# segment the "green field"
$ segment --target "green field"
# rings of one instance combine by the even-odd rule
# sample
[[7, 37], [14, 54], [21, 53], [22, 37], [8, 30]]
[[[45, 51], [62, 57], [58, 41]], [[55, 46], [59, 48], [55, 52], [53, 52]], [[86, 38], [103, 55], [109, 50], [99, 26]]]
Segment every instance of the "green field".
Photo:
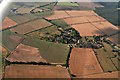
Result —
[[59, 27], [64, 28], [62, 29], [67, 29], [72, 28], [62, 19], [58, 19], [56, 20], [51, 20], [50, 22]]
[[56, 26], [52, 26], [48, 27], [38, 30], [35, 31], [27, 34], [27, 35], [38, 38], [45, 37], [47, 37], [55, 35], [60, 35], [61, 33], [57, 28]]
[[20, 36], [14, 33], [9, 30], [6, 30], [2, 32], [2, 45], [7, 49], [10, 51], [16, 50], [15, 49], [20, 42], [16, 42], [9, 37], [12, 36]]
[[42, 57], [48, 61], [50, 63], [52, 63], [65, 64], [66, 62], [69, 51], [69, 46], [64, 44], [60, 44], [49, 42], [42, 40], [37, 39], [32, 37], [27, 37], [22, 43], [26, 45], [27, 45], [39, 48], [40, 53]]
[[103, 7], [105, 8], [96, 8], [95, 12], [101, 16], [106, 19], [110, 22], [115, 25], [118, 25], [119, 24], [118, 20], [119, 18], [118, 14], [119, 16], [117, 8], [109, 8]]
[[56, 4], [59, 6], [80, 6], [76, 3], [70, 2], [60, 2]]

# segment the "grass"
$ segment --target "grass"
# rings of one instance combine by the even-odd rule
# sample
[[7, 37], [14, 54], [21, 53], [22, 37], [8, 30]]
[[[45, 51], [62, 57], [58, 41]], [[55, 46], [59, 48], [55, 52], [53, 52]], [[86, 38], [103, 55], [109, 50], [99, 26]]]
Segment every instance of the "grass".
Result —
[[37, 30], [28, 34], [27, 35], [38, 38], [43, 37], [45, 37], [53, 35], [60, 35], [61, 33], [57, 28], [56, 26], [49, 26], [51, 27], [42, 28], [44, 29]]
[[62, 19], [59, 19], [55, 20], [51, 20], [50, 22], [57, 26], [62, 28], [65, 29], [72, 28]]
[[68, 45], [63, 44], [59, 44], [45, 41], [44, 40], [40, 40], [36, 38], [31, 37], [27, 37], [22, 43], [26, 45], [27, 45], [39, 48], [40, 53], [42, 57], [48, 61], [50, 63], [56, 63], [65, 64], [66, 62], [69, 51], [69, 49]]
[[59, 6], [80, 6], [76, 3], [70, 2], [60, 2], [56, 4]]
[[118, 12], [117, 8], [108, 8], [104, 7], [106, 8], [96, 8], [95, 12], [109, 21], [115, 25], [116, 25], [120, 24], [118, 22], [119, 17], [118, 19]]

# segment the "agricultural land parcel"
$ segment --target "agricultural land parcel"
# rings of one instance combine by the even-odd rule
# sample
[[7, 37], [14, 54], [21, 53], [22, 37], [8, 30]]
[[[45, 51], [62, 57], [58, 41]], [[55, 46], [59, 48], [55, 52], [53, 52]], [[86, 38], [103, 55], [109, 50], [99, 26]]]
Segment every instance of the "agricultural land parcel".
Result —
[[54, 43], [45, 41], [44, 40], [40, 40], [35, 38], [30, 37], [25, 39], [24, 40], [22, 43], [23, 44], [34, 47], [39, 48], [40, 56], [41, 54], [42, 58], [46, 60], [47, 61], [49, 62], [47, 63], [56, 64], [64, 64], [62, 65], [66, 64], [67, 57], [69, 53], [69, 48], [70, 50], [69, 45], [65, 44]]
[[14, 28], [11, 29], [12, 32], [16, 32], [20, 34], [25, 34], [39, 29], [44, 28], [48, 26], [51, 26], [52, 24], [43, 19], [36, 19], [36, 20], [28, 22], [29, 23], [26, 23], [19, 25]]
[[94, 53], [92, 49], [88, 48], [90, 49], [86, 48], [73, 48], [71, 53], [70, 58], [69, 65], [70, 63], [70, 69], [71, 73], [77, 77], [82, 76], [88, 75], [91, 74], [99, 73], [103, 72], [102, 68], [100, 66], [99, 62], [98, 62]]
[[69, 74], [67, 70], [67, 69], [61, 67], [53, 66], [44, 66], [40, 65], [42, 66], [36, 65], [10, 65], [6, 67], [5, 72], [5, 78], [21, 78], [22, 75], [22, 78], [70, 78]]
[[15, 51], [9, 55], [9, 56], [5, 59], [11, 62], [26, 62], [24, 63], [31, 62], [36, 62], [37, 63], [42, 62], [47, 63], [41, 56], [39, 52], [38, 48], [36, 48], [29, 46], [21, 44], [19, 45], [18, 45]]
[[[3, 22], [2, 25], [2, 29], [10, 28], [11, 27], [17, 25], [17, 23], [10, 19], [11, 18], [6, 17]], [[1, 30], [1, 29], [0, 28], [0, 30]]]

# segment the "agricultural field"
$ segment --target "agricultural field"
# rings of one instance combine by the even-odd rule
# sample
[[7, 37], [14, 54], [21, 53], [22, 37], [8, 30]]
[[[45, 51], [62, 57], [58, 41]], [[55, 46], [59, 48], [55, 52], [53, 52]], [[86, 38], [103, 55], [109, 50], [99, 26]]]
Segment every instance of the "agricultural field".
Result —
[[59, 27], [60, 28], [64, 29], [65, 30], [71, 28], [63, 19], [54, 19], [56, 20], [51, 20], [50, 22], [55, 25]]
[[69, 64], [70, 64], [70, 68], [71, 74], [76, 76], [77, 77], [88, 75], [91, 75], [97, 73], [95, 74], [99, 73], [103, 72], [103, 71], [98, 61], [97, 60], [95, 55], [92, 49], [88, 48], [73, 48], [71, 52]]
[[53, 15], [46, 17], [45, 18], [49, 20], [58, 19], [60, 19], [70, 17], [65, 11], [54, 11]]
[[[102, 32], [93, 25], [90, 23], [87, 23], [83, 24], [79, 24], [70, 26], [79, 32], [81, 36], [92, 36], [97, 35], [95, 36], [104, 35], [104, 33]], [[89, 30], [88, 32], [88, 28], [89, 26]]]
[[90, 16], [94, 16], [97, 15], [94, 11], [90, 10], [73, 10], [69, 11], [71, 10], [66, 10], [66, 11], [70, 16], [75, 17]]
[[118, 71], [113, 72], [109, 73], [110, 72], [105, 73], [95, 74], [94, 75], [82, 76], [79, 78], [104, 78], [108, 79], [109, 77], [109, 80], [119, 80], [117, 79], [120, 72]]
[[30, 22], [19, 25], [14, 28], [11, 29], [12, 32], [15, 32], [21, 34], [25, 34], [39, 29], [47, 27], [52, 25], [52, 24], [43, 19], [35, 19], [37, 20], [30, 21]]
[[22, 64], [24, 65], [10, 65], [6, 67], [5, 72], [5, 78], [9, 78], [7, 79], [12, 78], [21, 78], [22, 75], [22, 78], [35, 78], [33, 79], [38, 78], [36, 79], [45, 78], [70, 78], [69, 74], [67, 70], [67, 69], [61, 67], [53, 66], [47, 66], [39, 65], [41, 66], [35, 65], [28, 65]]
[[120, 37], [120, 33], [113, 35], [107, 38], [110, 40], [110, 41], [116, 44], [120, 45], [119, 39]]
[[59, 2], [59, 4], [58, 2], [56, 6], [80, 6], [76, 3], [72, 2]]
[[18, 45], [18, 44], [22, 43], [21, 42], [24, 38], [21, 36], [14, 33], [9, 30], [6, 30], [2, 32], [2, 45], [9, 51], [14, 51], [15, 49]]
[[39, 52], [38, 48], [33, 47], [22, 44], [18, 45], [15, 51], [6, 58], [7, 61], [14, 62], [22, 62], [27, 63], [32, 62], [41, 63], [39, 62], [47, 63], [47, 61], [42, 58]]
[[44, 41], [45, 40], [40, 40], [36, 38], [29, 37], [29, 38], [24, 39], [24, 42], [23, 40], [22, 44], [35, 47], [40, 49], [39, 50], [39, 51], [41, 55], [44, 59], [47, 59], [45, 60], [52, 64], [66, 64], [67, 57], [69, 53], [69, 49], [70, 49], [69, 45], [65, 44], [56, 43]]
[[2, 29], [6, 29], [16, 25], [18, 24], [9, 18], [7, 17], [6, 17], [3, 22], [2, 25]]
[[[1, 36], [0, 48], [2, 49], [0, 52], [0, 67], [1, 71], [0, 78], [6, 79], [9, 78], [19, 79], [26, 78], [41, 79], [41, 78], [45, 79], [52, 78], [56, 79], [56, 78], [68, 80], [73, 80], [78, 78], [82, 79], [91, 78], [117, 78], [118, 74], [120, 70], [119, 66], [120, 60], [120, 47], [118, 41], [119, 28], [108, 21], [105, 17], [101, 16], [94, 11], [95, 7], [103, 7], [101, 3], [95, 3], [91, 2], [89, 3], [69, 2], [61, 2], [15, 2], [10, 10], [8, 15], [5, 19], [5, 24], [3, 20], [3, 27], [4, 29], [0, 31]], [[106, 16], [111, 14], [109, 9], [108, 12], [102, 13], [100, 10], [100, 13]], [[116, 13], [116, 11], [111, 13], [113, 18], [113, 13]]]
[[18, 24], [19, 24], [29, 21], [29, 19], [24, 17], [20, 15], [16, 15], [12, 16], [9, 16], [9, 18], [16, 22]]
[[56, 35], [60, 35], [61, 33], [57, 28], [56, 26], [52, 26], [38, 30], [35, 31], [27, 34], [28, 35], [33, 37], [40, 38], [40, 39], [43, 38], [48, 37], [48, 38], [53, 36]]
[[92, 23], [95, 27], [96, 25], [96, 27], [107, 35], [109, 36], [110, 35], [117, 33], [119, 30], [120, 29], [107, 21], [103, 22], [96, 22]]

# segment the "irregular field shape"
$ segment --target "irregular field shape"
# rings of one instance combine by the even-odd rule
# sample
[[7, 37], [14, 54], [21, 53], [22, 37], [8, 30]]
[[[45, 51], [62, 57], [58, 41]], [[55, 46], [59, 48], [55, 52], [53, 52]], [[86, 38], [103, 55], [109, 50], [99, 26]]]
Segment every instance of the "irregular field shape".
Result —
[[70, 78], [69, 74], [67, 70], [67, 69], [61, 67], [53, 66], [45, 66], [39, 65], [41, 66], [37, 65], [9, 65], [11, 66], [7, 66], [5, 70], [5, 78]]
[[48, 17], [45, 18], [49, 20], [58, 19], [70, 17], [65, 11], [54, 11], [54, 14]]
[[29, 19], [24, 17], [20, 15], [16, 15], [8, 17], [14, 21], [19, 24], [22, 23], [29, 21]]
[[119, 29], [115, 26], [109, 22], [107, 21], [103, 21], [105, 22], [92, 22], [94, 23], [91, 23], [103, 32], [108, 35], [110, 35], [116, 33]]
[[17, 25], [17, 23], [10, 19], [11, 18], [6, 17], [3, 22], [2, 25], [2, 29], [10, 28], [11, 27]]
[[95, 74], [86, 76], [82, 76], [79, 78], [108, 78], [106, 79], [110, 78], [108, 79], [114, 78], [112, 79], [116, 78], [120, 78], [119, 77], [120, 72], [119, 71], [115, 71], [110, 73], [109, 72], [105, 73]]
[[44, 58], [47, 62], [48, 60], [48, 63], [55, 64], [53, 63], [58, 64], [66, 64], [67, 57], [69, 53], [69, 46], [65, 44], [61, 44], [57, 43], [49, 42], [42, 40], [40, 40], [32, 37], [30, 38], [25, 39], [22, 43], [26, 45], [32, 46], [40, 49], [39, 50], [39, 51], [43, 59]]
[[20, 34], [25, 34], [39, 29], [44, 28], [48, 26], [52, 25], [52, 24], [43, 19], [36, 19], [38, 20], [31, 21], [27, 23], [16, 26], [16, 27], [11, 29], [11, 31], [16, 32]]
[[47, 63], [41, 56], [39, 52], [38, 48], [33, 47], [22, 44], [21, 44], [19, 45], [18, 45], [15, 51], [9, 55], [6, 59], [7, 60], [11, 62], [27, 62], [25, 63], [30, 62], [34, 62], [39, 63], [40, 62]]
[[79, 10], [73, 10], [71, 11], [66, 11], [70, 16], [74, 17], [81, 16], [81, 17], [86, 16], [90, 16], [97, 15], [94, 11], [90, 10], [84, 11], [86, 10], [77, 11]]
[[97, 60], [96, 56], [94, 54], [93, 50], [90, 48], [73, 48], [71, 53], [70, 60], [69, 62], [70, 66], [71, 73], [77, 76], [77, 77], [82, 76], [86, 76], [84, 75], [99, 73], [103, 72], [102, 68], [100, 66], [99, 62]]
[[78, 31], [80, 34], [80, 36], [91, 36], [95, 35], [100, 36], [98, 35], [103, 35], [103, 33], [98, 29], [91, 24], [89, 23], [85, 23], [85, 24], [71, 25], [71, 27]]
[[68, 18], [64, 19], [65, 22], [70, 25], [78, 24], [83, 23], [88, 23], [89, 22], [86, 17], [75, 17], [71, 18]]

